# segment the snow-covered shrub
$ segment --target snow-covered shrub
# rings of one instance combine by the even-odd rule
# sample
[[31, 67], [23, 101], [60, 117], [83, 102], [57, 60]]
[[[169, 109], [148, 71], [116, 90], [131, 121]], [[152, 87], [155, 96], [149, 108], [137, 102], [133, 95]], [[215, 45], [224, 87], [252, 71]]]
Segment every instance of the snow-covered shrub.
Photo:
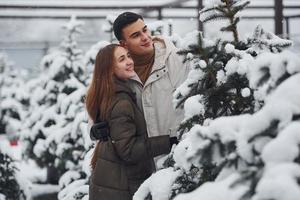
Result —
[[23, 200], [27, 199], [17, 180], [16, 176], [15, 176], [17, 168], [16, 168], [14, 163], [11, 157], [4, 153], [3, 154], [0, 150], [0, 199], [7, 200]]

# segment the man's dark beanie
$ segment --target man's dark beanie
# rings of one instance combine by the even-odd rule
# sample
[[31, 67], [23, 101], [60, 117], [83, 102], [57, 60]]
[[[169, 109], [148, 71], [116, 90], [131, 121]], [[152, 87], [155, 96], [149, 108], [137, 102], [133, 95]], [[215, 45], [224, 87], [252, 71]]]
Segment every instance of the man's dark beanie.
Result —
[[115, 19], [115, 20], [113, 24], [113, 29], [115, 37], [120, 41], [122, 38], [122, 31], [126, 26], [131, 24], [139, 19], [142, 19], [143, 21], [143, 17], [141, 15], [131, 12], [125, 12], [121, 14]]

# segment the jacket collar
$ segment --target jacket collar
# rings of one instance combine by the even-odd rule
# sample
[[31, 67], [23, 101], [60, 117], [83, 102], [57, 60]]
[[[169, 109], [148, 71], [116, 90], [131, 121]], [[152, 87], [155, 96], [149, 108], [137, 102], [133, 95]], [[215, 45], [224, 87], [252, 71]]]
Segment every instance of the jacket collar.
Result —
[[125, 93], [130, 96], [131, 99], [135, 102], [136, 102], [136, 95], [131, 89], [129, 86], [129, 81], [127, 80], [118, 79], [117, 77], [114, 77], [115, 87], [115, 93], [117, 94], [121, 93]]
[[153, 38], [155, 53], [155, 58], [152, 70], [152, 72], [158, 70], [159, 70], [164, 67], [166, 63], [168, 58], [174, 49], [176, 49], [175, 45], [171, 42], [172, 41], [167, 40], [161, 36], [156, 36]]
[[[151, 73], [159, 70], [165, 67], [167, 60], [170, 55], [175, 48], [176, 51], [176, 48], [174, 44], [170, 41], [165, 39], [161, 36], [155, 36], [153, 38], [155, 53], [154, 63], [152, 69]], [[144, 85], [141, 81], [137, 74], [135, 74], [135, 76], [131, 78], [130, 79], [139, 83], [142, 85]], [[146, 83], [149, 82], [147, 79]], [[150, 73], [150, 78], [151, 76], [152, 75]]]

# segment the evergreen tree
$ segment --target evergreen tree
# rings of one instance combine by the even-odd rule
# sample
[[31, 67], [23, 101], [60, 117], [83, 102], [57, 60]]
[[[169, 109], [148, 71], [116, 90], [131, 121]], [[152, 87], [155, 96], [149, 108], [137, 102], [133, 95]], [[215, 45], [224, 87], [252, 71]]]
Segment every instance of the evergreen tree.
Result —
[[[201, 18], [203, 22], [220, 19], [228, 19], [229, 23], [227, 26], [221, 28], [221, 31], [230, 31], [233, 35], [233, 41], [225, 41], [221, 39], [214, 41], [210, 41], [204, 38], [201, 33], [195, 32], [188, 35], [183, 41], [184, 45], [180, 53], [186, 56], [185, 61], [191, 63], [192, 68], [187, 79], [174, 93], [174, 103], [176, 107], [183, 107], [185, 111], [185, 117], [179, 128], [179, 138], [182, 140], [165, 162], [164, 167], [173, 167], [174, 171], [180, 171], [170, 189], [170, 200], [181, 193], [187, 193], [201, 187], [202, 184], [216, 180], [223, 176], [226, 171], [235, 170], [241, 165], [249, 164], [245, 161], [241, 164], [239, 159], [237, 143], [231, 140], [227, 141], [212, 128], [212, 136], [207, 135], [206, 129], [219, 122], [219, 119], [226, 116], [236, 116], [228, 119], [235, 119], [240, 116], [247, 116], [261, 109], [265, 102], [265, 95], [277, 86], [273, 84], [259, 88], [255, 87], [249, 83], [251, 68], [260, 55], [267, 52], [273, 54], [280, 52], [285, 48], [291, 45], [291, 41], [283, 40], [272, 34], [264, 31], [261, 27], [257, 27], [253, 36], [244, 41], [239, 39], [237, 28], [237, 24], [239, 21], [238, 12], [244, 9], [249, 3], [248, 1], [230, 0], [221, 0], [201, 10]], [[269, 80], [270, 76], [270, 68], [261, 68], [266, 72], [264, 80]], [[143, 196], [145, 197], [153, 194], [151, 190]], [[223, 126], [222, 133], [227, 130], [227, 126]], [[287, 78], [286, 74], [281, 78]], [[280, 82], [285, 79], [279, 79]]]
[[88, 200], [89, 194], [89, 179], [91, 174], [90, 161], [92, 156], [93, 148], [89, 148], [84, 154], [84, 159], [79, 162], [79, 166], [81, 167], [76, 170], [70, 170], [63, 174], [59, 181], [59, 185], [61, 189], [58, 195], [58, 199], [61, 200]]
[[164, 35], [164, 28], [165, 24], [164, 21], [160, 20], [156, 21], [155, 21], [151, 23], [147, 24], [147, 26], [150, 30], [151, 31], [151, 35]]
[[27, 115], [27, 111], [29, 104], [29, 97], [28, 93], [21, 88], [24, 84], [24, 80], [20, 75], [20, 71], [13, 69], [13, 65], [9, 63], [6, 55], [0, 55], [0, 66], [2, 72], [0, 75], [0, 133], [6, 133], [8, 137], [12, 140], [18, 138], [20, 130], [22, 127], [22, 120], [24, 120]]
[[225, 26], [221, 28], [221, 32], [222, 31], [232, 32], [234, 40], [236, 43], [240, 40], [239, 39], [237, 28], [237, 24], [240, 20], [240, 18], [237, 14], [245, 8], [250, 2], [251, 1], [243, 0], [217, 0], [219, 1], [214, 1], [209, 5], [208, 5], [200, 11], [200, 18], [203, 23], [220, 19], [224, 19], [229, 21], [229, 23]]
[[15, 176], [15, 173], [17, 169], [15, 166], [13, 161], [11, 157], [4, 153], [0, 152], [0, 198], [1, 200], [1, 196], [6, 200], [25, 200], [25, 195], [18, 182]]
[[0, 55], [0, 74], [2, 74], [5, 70], [6, 69], [8, 64], [7, 57], [4, 53], [1, 52]]
[[[70, 21], [64, 28], [68, 31], [60, 46], [59, 50], [45, 56], [42, 61], [42, 68], [43, 72], [40, 77], [30, 82], [28, 87], [32, 90], [31, 105], [32, 113], [26, 122], [27, 129], [24, 132], [24, 139], [26, 142], [26, 149], [25, 156], [34, 159], [40, 167], [45, 167], [52, 168], [56, 174], [52, 176], [52, 183], [57, 182], [59, 177], [68, 169], [75, 167], [82, 151], [84, 150], [81, 132], [82, 132], [81, 122], [85, 116], [77, 115], [83, 108], [83, 97], [85, 93], [85, 70], [82, 63], [82, 52], [77, 46], [76, 37], [81, 31], [82, 22], [78, 21], [73, 15]], [[31, 88], [34, 83], [38, 83], [37, 87]]]
[[151, 22], [147, 24], [147, 26], [151, 32], [151, 35], [161, 37], [161, 36], [168, 39], [173, 42], [175, 46], [179, 46], [180, 41], [181, 37], [177, 34], [173, 32], [173, 21], [171, 20], [165, 21], [159, 20], [157, 21]]
[[[3, 97], [2, 92], [4, 84], [4, 76], [5, 78], [4, 72], [7, 67], [8, 64], [7, 57], [4, 53], [0, 53], [0, 99], [2, 100]], [[5, 133], [5, 124], [2, 119], [3, 119], [2, 110], [2, 106], [0, 106], [0, 133]]]
[[86, 66], [87, 76], [88, 74], [87, 82], [84, 84], [87, 85], [89, 84], [92, 77], [91, 77], [93, 73], [92, 73], [94, 69], [95, 59], [96, 61], [96, 56], [100, 49], [109, 44], [109, 42], [107, 41], [99, 41], [99, 42], [93, 45], [92, 46], [85, 54], [84, 59], [83, 57], [84, 66]]
[[105, 22], [102, 26], [102, 30], [107, 33], [109, 34], [110, 38], [110, 42], [113, 42], [114, 38], [113, 29], [113, 23], [116, 17], [117, 16], [111, 15], [107, 15]]
[[[253, 199], [257, 200], [270, 199], [278, 200], [297, 199], [300, 191], [299, 177], [300, 167], [299, 156], [300, 158], [300, 141], [298, 132], [300, 123], [299, 112], [300, 105], [298, 100], [300, 96], [298, 89], [300, 82], [300, 59], [295, 55], [287, 50], [280, 53], [264, 52], [257, 56], [252, 63], [247, 75], [251, 88], [258, 92], [261, 97], [265, 100], [261, 109], [252, 114], [246, 114], [235, 116], [222, 117], [214, 120], [207, 126], [195, 125], [189, 132], [184, 139], [175, 150], [174, 156], [176, 164], [186, 169], [193, 165], [201, 167], [209, 157], [210, 163], [214, 163], [220, 167], [218, 175], [215, 180], [197, 188], [194, 192], [180, 195], [174, 199], [179, 200], [207, 199], [208, 195], [211, 200], [223, 198], [222, 199], [243, 200]], [[223, 151], [227, 147], [231, 147], [232, 151]], [[209, 156], [205, 153], [209, 151]]]
[[[84, 138], [84, 145], [85, 149], [82, 153], [79, 161], [78, 162], [77, 167], [69, 170], [62, 175], [59, 181], [60, 191], [58, 195], [58, 200], [87, 200], [88, 198], [89, 179], [91, 172], [90, 163], [94, 146], [92, 142], [89, 137], [89, 133], [87, 132], [88, 128], [86, 123], [82, 123], [83, 128], [81, 137]], [[109, 44], [107, 41], [100, 41], [89, 49], [85, 55], [84, 60], [85, 65], [92, 76], [92, 71], [94, 67], [95, 61], [96, 56], [100, 49]], [[76, 114], [84, 116], [88, 115], [84, 109], [84, 105], [81, 104], [82, 108], [81, 113]], [[89, 77], [86, 82], [87, 85], [91, 82], [91, 77]]]

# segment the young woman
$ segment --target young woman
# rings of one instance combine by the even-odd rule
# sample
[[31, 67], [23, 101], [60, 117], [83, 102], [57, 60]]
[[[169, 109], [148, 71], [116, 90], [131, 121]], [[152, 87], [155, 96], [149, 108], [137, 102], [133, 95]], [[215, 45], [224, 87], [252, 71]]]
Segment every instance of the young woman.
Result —
[[99, 51], [97, 55], [92, 81], [88, 90], [86, 98], [86, 106], [90, 118], [95, 122], [98, 115], [102, 121], [107, 121], [109, 125], [109, 137], [108, 141], [99, 141], [95, 149], [91, 164], [93, 170], [90, 182], [89, 200], [131, 200], [133, 195], [144, 180], [148, 178], [155, 169], [153, 157], [169, 152], [174, 139], [170, 139], [168, 135], [148, 138], [144, 117], [142, 112], [136, 105], [135, 95], [128, 86], [128, 79], [135, 75], [133, 61], [126, 49], [116, 44], [110, 44]]

